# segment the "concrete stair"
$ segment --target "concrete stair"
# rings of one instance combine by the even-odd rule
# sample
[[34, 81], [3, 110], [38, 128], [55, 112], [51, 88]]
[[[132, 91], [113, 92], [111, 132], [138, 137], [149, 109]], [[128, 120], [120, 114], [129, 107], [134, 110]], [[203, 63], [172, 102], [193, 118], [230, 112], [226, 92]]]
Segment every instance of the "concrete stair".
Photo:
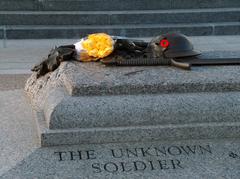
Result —
[[32, 11], [93, 11], [98, 10], [96, 11], [103, 10], [148, 10], [171, 9], [183, 9], [190, 8], [188, 9], [197, 8], [218, 8], [231, 7], [235, 7], [239, 6], [239, 0], [180, 0], [134, 0], [128, 1], [130, 0], [120, 0], [122, 1], [116, 0], [23, 0], [19, 1], [15, 0], [0, 0], [0, 10], [19, 11], [23, 11], [27, 10]]
[[73, 0], [69, 1], [65, 0], [25, 0], [21, 1], [13, 0], [2, 0], [0, 3], [0, 38], [16, 39], [59, 38], [76, 38], [90, 33], [99, 32], [106, 32], [114, 35], [118, 35], [134, 37], [149, 37], [170, 31], [179, 31], [188, 35], [194, 36], [199, 35], [240, 35], [240, 0], [209, 0], [171, 0], [167, 1], [159, 0], [131, 0], [133, 1], [124, 0], [120, 1], [116, 0]]

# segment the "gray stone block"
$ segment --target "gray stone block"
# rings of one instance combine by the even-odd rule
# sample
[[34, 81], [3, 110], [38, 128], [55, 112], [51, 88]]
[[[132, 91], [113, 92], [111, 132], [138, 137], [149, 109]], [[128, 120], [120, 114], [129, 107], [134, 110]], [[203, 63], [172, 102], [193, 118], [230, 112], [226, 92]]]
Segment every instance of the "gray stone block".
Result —
[[108, 128], [109, 127], [91, 128], [84, 128], [62, 129], [54, 130], [48, 129], [45, 123], [44, 118], [39, 117], [40, 113], [36, 118], [38, 125], [39, 131], [39, 135], [41, 146], [47, 147], [51, 146], [64, 145], [89, 144], [129, 142], [142, 142], [158, 140], [175, 140], [206, 139], [236, 138], [240, 138], [240, 126], [239, 122], [212, 122], [202, 123], [180, 124], [159, 125], [139, 126], [118, 127], [114, 127]]
[[240, 93], [218, 93], [214, 94], [210, 93], [203, 93], [197, 94], [186, 94], [152, 95], [147, 94], [143, 95], [129, 95], [107, 96], [65, 97], [56, 105], [51, 101], [56, 100], [57, 96], [51, 95], [44, 107], [45, 119], [49, 129], [92, 128], [103, 128], [124, 127], [147, 126], [170, 125], [208, 123], [235, 122], [239, 122], [240, 110]]
[[[106, 67], [98, 63], [63, 63], [58, 70], [35, 81], [35, 73], [28, 81], [25, 90], [29, 95], [36, 114], [35, 118], [39, 127], [39, 135], [43, 146], [70, 144], [87, 143], [121, 142], [128, 141], [143, 141], [157, 139], [161, 139], [165, 140], [170, 139], [208, 138], [239, 137], [239, 99], [240, 93], [239, 68], [236, 66], [214, 67], [203, 67], [193, 68], [192, 71], [185, 71], [178, 69], [167, 67]], [[215, 56], [225, 56], [217, 52]], [[205, 55], [214, 57], [211, 53]]]
[[[97, 63], [68, 63], [64, 68], [68, 68], [68, 73], [65, 73], [64, 83], [70, 95], [76, 96], [89, 95], [120, 95], [125, 94], [129, 95], [136, 94], [152, 94], [175, 93], [211, 92], [238, 91], [240, 88], [240, 81], [238, 77], [239, 73], [239, 66], [220, 66], [210, 67], [205, 66], [204, 68], [194, 66], [192, 71], [185, 71], [177, 68], [156, 66], [152, 67], [105, 67], [104, 65]], [[221, 57], [221, 53], [207, 53], [206, 57], [212, 55], [211, 58], [215, 56]], [[234, 53], [231, 54], [234, 58]]]

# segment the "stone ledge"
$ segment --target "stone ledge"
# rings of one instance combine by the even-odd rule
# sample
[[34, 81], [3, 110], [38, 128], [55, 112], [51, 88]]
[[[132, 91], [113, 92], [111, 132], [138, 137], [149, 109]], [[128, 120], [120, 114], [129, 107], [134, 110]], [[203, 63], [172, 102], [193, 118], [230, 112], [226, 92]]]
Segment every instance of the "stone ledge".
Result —
[[[217, 138], [240, 137], [239, 108], [239, 92], [230, 92], [226, 93], [209, 93], [175, 94], [158, 95], [154, 96], [146, 95], [145, 97], [141, 95], [136, 96], [132, 95], [126, 96], [101, 96], [79, 97], [68, 97], [56, 99], [53, 94], [48, 100], [49, 104], [45, 104], [44, 110], [35, 116], [39, 127], [39, 134], [42, 146], [67, 145], [73, 144], [94, 143], [124, 142], [131, 141], [167, 140], [186, 139], [198, 139]], [[56, 96], [61, 97], [61, 89]], [[51, 99], [55, 101], [51, 104]], [[156, 104], [152, 100], [157, 100]]]
[[126, 95], [149, 94], [183, 93], [204, 92], [219, 92], [240, 91], [240, 81], [239, 77], [240, 71], [239, 66], [214, 66], [194, 67], [190, 72], [172, 67], [163, 67], [159, 66], [149, 67], [106, 67], [98, 63], [63, 62], [57, 70], [52, 73], [49, 73], [37, 80], [35, 72], [29, 79], [25, 87], [25, 90], [30, 97], [35, 106], [43, 108], [43, 104], [52, 90], [54, 94], [54, 89], [61, 87], [63, 88], [67, 96], [91, 96], [114, 95]]
[[96, 63], [70, 63], [68, 68], [72, 70], [64, 74], [64, 84], [70, 95], [76, 96], [91, 95], [109, 95], [132, 94], [144, 94], [169, 93], [204, 92], [211, 92], [234, 91], [240, 91], [240, 81], [238, 77], [240, 73], [240, 70], [238, 66], [231, 66], [193, 67], [193, 71], [187, 71], [171, 67], [163, 67], [159, 66], [149, 67], [105, 67], [104, 65]]
[[107, 143], [136, 142], [142, 142], [158, 140], [165, 140], [169, 141], [173, 140], [196, 139], [203, 139], [226, 138], [240, 138], [240, 122], [226, 122], [206, 123], [184, 124], [180, 124], [176, 125], [172, 124], [166, 125], [142, 126], [120, 127], [98, 128], [91, 128], [83, 129], [79, 128], [73, 129], [64, 129], [52, 130], [47, 128], [44, 117], [41, 113], [35, 112], [35, 118], [38, 124], [39, 136], [42, 146], [46, 147], [50, 146], [65, 145], [88, 144]]
[[240, 111], [240, 92], [216, 93], [195, 93], [152, 95], [124, 95], [102, 96], [90, 96], [74, 97], [66, 96], [58, 92], [59, 93], [50, 95], [45, 105], [43, 110], [46, 122], [49, 129], [70, 129], [79, 128], [83, 129], [103, 127], [125, 127], [157, 125], [166, 125], [171, 124], [176, 125], [181, 124], [185, 124], [221, 122], [235, 122], [239, 121]]

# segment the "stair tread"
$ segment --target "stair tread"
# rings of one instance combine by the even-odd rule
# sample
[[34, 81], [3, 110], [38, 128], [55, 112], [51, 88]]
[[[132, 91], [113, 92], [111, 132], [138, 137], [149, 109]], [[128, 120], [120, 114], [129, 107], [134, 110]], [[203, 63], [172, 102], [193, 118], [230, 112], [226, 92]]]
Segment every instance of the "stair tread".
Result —
[[238, 12], [240, 11], [240, 7], [234, 8], [213, 8], [195, 9], [177, 9], [159, 10], [137, 10], [119, 11], [0, 11], [0, 15], [7, 14], [13, 14], [40, 15], [50, 14], [57, 15], [62, 15], [66, 14], [73, 15], [90, 14], [88, 15], [97, 14], [141, 14], [168, 13], [194, 13], [213, 12], [231, 12], [233, 11]]
[[[217, 25], [215, 26], [226, 25], [240, 25], [240, 22], [213, 22], [211, 23], [181, 23], [175, 24], [177, 23], [157, 24], [138, 24], [135, 25], [133, 24], [108, 25], [10, 25], [6, 26], [6, 29], [72, 29], [77, 28], [75, 29], [81, 28], [85, 29], [104, 28], [102, 29], [109, 28], [152, 28], [157, 27], [155, 28], [162, 27], [195, 27], [210, 26]], [[2, 27], [3, 29], [3, 26], [0, 26], [0, 28]]]

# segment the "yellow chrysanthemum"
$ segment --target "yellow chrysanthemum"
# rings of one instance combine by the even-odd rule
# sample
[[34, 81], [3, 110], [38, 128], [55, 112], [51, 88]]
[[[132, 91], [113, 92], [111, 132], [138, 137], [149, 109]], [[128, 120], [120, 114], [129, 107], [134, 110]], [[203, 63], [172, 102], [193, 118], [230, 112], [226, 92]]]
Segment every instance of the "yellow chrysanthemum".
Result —
[[84, 49], [87, 53], [89, 56], [94, 57], [100, 59], [98, 58], [103, 58], [111, 54], [113, 50], [114, 46], [114, 42], [112, 38], [108, 35], [104, 33], [95, 33], [97, 34], [92, 34], [88, 36], [88, 38], [84, 41], [83, 41], [82, 45]]

